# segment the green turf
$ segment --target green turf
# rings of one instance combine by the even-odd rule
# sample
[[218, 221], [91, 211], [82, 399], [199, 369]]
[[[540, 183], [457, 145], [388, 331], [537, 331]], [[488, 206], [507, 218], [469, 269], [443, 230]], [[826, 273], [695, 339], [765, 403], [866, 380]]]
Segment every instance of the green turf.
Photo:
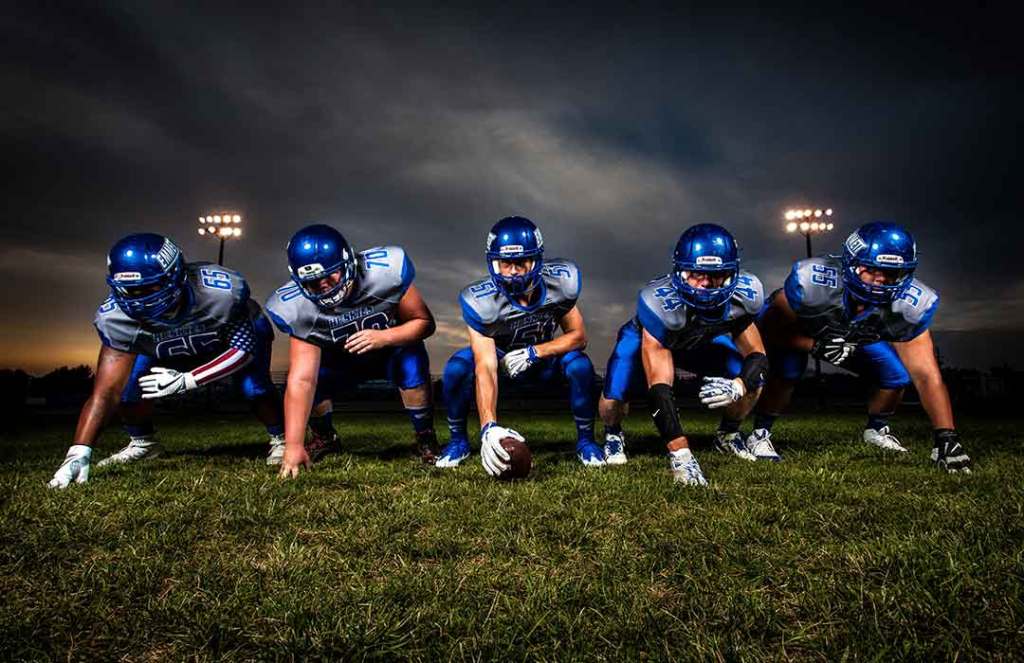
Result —
[[[791, 416], [775, 427], [783, 464], [748, 463], [707, 450], [712, 418], [688, 419], [710, 489], [673, 486], [646, 415], [627, 420], [634, 452], [627, 467], [583, 469], [571, 454], [572, 427], [569, 416], [510, 416], [506, 423], [526, 434], [536, 455], [533, 479], [510, 485], [487, 479], [476, 457], [456, 471], [429, 470], [407, 457], [408, 425], [401, 416], [338, 416], [347, 454], [330, 457], [296, 482], [279, 482], [263, 463], [260, 427], [243, 417], [160, 423], [168, 457], [133, 466], [96, 470], [90, 483], [61, 492], [44, 488], [68, 443], [68, 424], [54, 421], [3, 439], [0, 469], [0, 659], [112, 660], [267, 659], [291, 657], [453, 659], [1005, 659], [1024, 658], [1024, 445], [1015, 422], [963, 421], [976, 470], [971, 477], [943, 476], [926, 461], [930, 443], [926, 423], [907, 416], [896, 424], [913, 453], [897, 459], [853, 441], [860, 430], [860, 417]], [[121, 446], [119, 433], [104, 436], [97, 458]]]

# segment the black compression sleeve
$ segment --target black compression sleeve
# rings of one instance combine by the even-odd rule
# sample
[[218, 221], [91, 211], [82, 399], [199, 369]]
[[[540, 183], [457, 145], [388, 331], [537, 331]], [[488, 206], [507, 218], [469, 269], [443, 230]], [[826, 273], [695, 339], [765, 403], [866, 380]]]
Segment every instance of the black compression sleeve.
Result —
[[767, 357], [764, 353], [758, 352], [752, 352], [744, 358], [739, 377], [743, 382], [748, 393], [755, 390], [764, 384], [767, 377], [769, 366], [769, 362]]
[[664, 442], [668, 443], [684, 435], [678, 416], [671, 386], [662, 383], [651, 386], [648, 395], [653, 418], [657, 428]]

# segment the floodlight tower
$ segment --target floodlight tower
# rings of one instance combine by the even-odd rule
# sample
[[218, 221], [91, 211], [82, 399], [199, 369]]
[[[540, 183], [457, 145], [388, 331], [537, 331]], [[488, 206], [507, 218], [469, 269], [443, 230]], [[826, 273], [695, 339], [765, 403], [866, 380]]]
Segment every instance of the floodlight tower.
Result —
[[790, 209], [785, 211], [784, 217], [788, 223], [785, 227], [786, 232], [791, 233], [798, 232], [805, 236], [807, 257], [813, 257], [811, 236], [834, 230], [834, 224], [830, 221], [834, 210], [830, 208], [822, 209]]
[[217, 264], [224, 265], [224, 247], [226, 239], [239, 239], [242, 233], [241, 226], [242, 216], [234, 212], [220, 212], [198, 217], [198, 234], [219, 240], [219, 248]]
[[[819, 235], [833, 230], [834, 226], [831, 220], [834, 212], [832, 208], [819, 209], [803, 208], [805, 209], [789, 209], [785, 211], [784, 217], [787, 222], [785, 229], [788, 234], [798, 232], [805, 237], [807, 259], [813, 256], [811, 235]], [[814, 360], [815, 372], [815, 379], [818, 385], [819, 405], [824, 405], [824, 393], [822, 381], [821, 362], [816, 356]]]

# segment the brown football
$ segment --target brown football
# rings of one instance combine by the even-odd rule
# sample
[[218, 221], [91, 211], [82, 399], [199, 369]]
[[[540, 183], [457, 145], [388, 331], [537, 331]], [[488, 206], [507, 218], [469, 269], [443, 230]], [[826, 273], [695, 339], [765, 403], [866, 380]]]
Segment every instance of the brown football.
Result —
[[532, 455], [527, 445], [512, 437], [505, 437], [500, 443], [503, 449], [509, 454], [510, 458], [509, 463], [510, 467], [499, 475], [498, 479], [507, 481], [526, 478], [530, 473], [532, 466]]

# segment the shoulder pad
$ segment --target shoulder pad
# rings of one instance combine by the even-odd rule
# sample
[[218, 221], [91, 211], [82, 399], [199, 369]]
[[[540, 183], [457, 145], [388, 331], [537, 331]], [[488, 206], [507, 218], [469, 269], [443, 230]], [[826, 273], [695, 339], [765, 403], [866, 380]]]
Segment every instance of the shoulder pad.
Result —
[[465, 288], [460, 292], [459, 299], [464, 321], [471, 327], [477, 331], [484, 333], [484, 326], [492, 324], [497, 320], [500, 310], [499, 300], [500, 292], [491, 279], [487, 278], [476, 281]]
[[910, 338], [915, 337], [927, 329], [930, 325], [939, 304], [939, 295], [936, 291], [917, 279], [913, 279], [911, 284], [900, 298], [893, 302], [892, 311], [908, 323], [913, 329]]
[[412, 261], [401, 246], [380, 246], [361, 251], [358, 255], [360, 280], [359, 288], [366, 294], [384, 300], [391, 300], [397, 303], [414, 281], [415, 271]]
[[571, 260], [558, 258], [545, 261], [541, 272], [549, 291], [554, 290], [560, 293], [562, 298], [574, 301], [579, 298], [581, 287], [581, 273], [577, 264]]
[[757, 315], [761, 310], [765, 301], [764, 289], [761, 281], [757, 276], [747, 271], [741, 270], [737, 278], [737, 287], [732, 298], [733, 302], [741, 306], [748, 315]]
[[815, 257], [794, 262], [792, 271], [785, 281], [784, 289], [791, 308], [798, 313], [801, 309], [825, 306], [838, 294], [842, 293], [842, 265], [839, 259], [828, 257]]
[[265, 308], [271, 319], [280, 331], [300, 339], [306, 339], [313, 328], [319, 312], [315, 304], [307, 299], [302, 293], [299, 286], [292, 281], [288, 281], [272, 293], [266, 301]]
[[186, 265], [190, 282], [196, 293], [202, 293], [201, 296], [215, 298], [231, 296], [236, 304], [242, 304], [250, 298], [250, 290], [246, 280], [240, 273], [212, 262], [193, 262]]
[[112, 297], [108, 297], [99, 307], [94, 318], [94, 326], [103, 344], [114, 349], [126, 352], [132, 351], [133, 344], [140, 328], [139, 323], [125, 314], [119, 307]]
[[668, 332], [677, 331], [685, 326], [686, 321], [685, 312], [685, 306], [671, 282], [671, 277], [666, 275], [649, 283], [639, 291], [637, 307], [637, 318], [643, 328], [664, 344], [666, 341]]

